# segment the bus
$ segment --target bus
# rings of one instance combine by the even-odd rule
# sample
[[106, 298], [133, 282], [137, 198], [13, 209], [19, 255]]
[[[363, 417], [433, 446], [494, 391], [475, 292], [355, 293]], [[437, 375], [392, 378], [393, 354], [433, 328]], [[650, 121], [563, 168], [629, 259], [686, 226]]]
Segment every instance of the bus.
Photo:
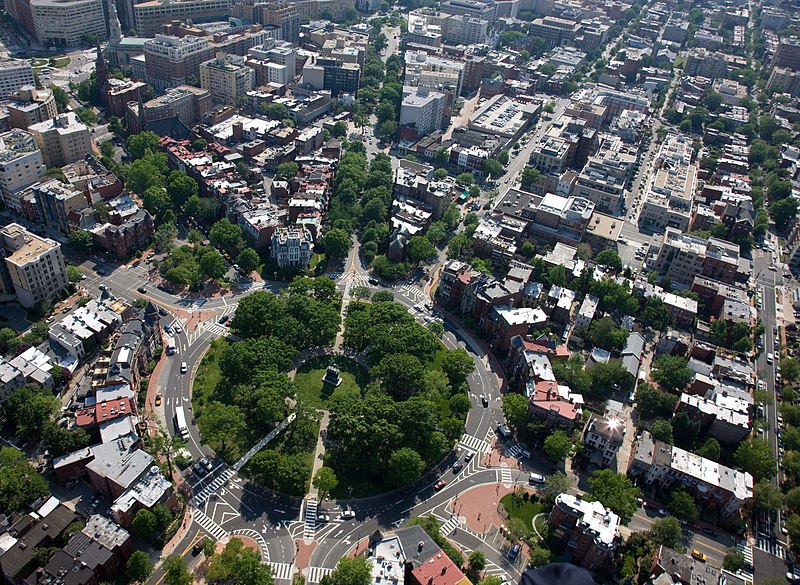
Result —
[[185, 414], [183, 406], [177, 406], [175, 412], [175, 426], [178, 433], [183, 440], [188, 439], [189, 433], [188, 428], [186, 422]]

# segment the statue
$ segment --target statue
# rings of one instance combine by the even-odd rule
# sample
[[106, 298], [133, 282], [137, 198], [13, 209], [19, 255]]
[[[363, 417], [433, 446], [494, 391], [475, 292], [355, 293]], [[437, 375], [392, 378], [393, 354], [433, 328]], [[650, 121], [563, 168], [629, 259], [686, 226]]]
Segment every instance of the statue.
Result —
[[343, 381], [339, 374], [341, 372], [333, 360], [331, 360], [326, 370], [326, 372], [322, 380], [324, 384], [328, 384], [334, 387], [338, 387]]

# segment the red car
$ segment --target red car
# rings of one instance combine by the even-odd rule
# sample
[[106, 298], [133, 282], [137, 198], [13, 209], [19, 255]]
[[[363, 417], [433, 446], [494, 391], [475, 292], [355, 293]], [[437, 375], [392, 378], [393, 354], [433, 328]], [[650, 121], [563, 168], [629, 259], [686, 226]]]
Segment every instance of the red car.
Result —
[[440, 480], [434, 485], [434, 489], [437, 491], [441, 490], [447, 483], [445, 480]]

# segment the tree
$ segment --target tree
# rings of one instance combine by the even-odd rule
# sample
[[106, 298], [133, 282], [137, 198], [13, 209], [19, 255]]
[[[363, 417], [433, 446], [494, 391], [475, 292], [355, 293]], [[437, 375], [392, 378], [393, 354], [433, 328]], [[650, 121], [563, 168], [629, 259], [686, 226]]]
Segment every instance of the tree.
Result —
[[563, 430], [556, 430], [545, 439], [543, 448], [546, 455], [551, 459], [556, 461], [566, 457], [572, 448], [573, 444], [569, 436]]
[[503, 165], [497, 160], [492, 158], [488, 158], [484, 163], [483, 167], [483, 171], [491, 177], [496, 178], [502, 176], [504, 173]]
[[528, 419], [528, 401], [524, 396], [514, 393], [509, 393], [504, 396], [502, 408], [505, 419], [510, 426], [516, 430], [523, 429]]
[[146, 188], [142, 196], [143, 204], [146, 210], [158, 221], [162, 218], [167, 211], [171, 209], [173, 204], [166, 190], [160, 186], [154, 185]]
[[155, 231], [153, 239], [154, 244], [157, 250], [167, 252], [172, 250], [176, 238], [178, 234], [177, 226], [173, 223], [162, 223]]
[[447, 376], [452, 388], [456, 389], [466, 382], [467, 377], [474, 371], [475, 365], [471, 356], [462, 348], [458, 348], [447, 352], [441, 362], [441, 369]]
[[549, 550], [540, 546], [531, 547], [529, 554], [529, 566], [535, 568], [549, 564], [551, 561], [551, 554]]
[[54, 100], [56, 103], [58, 112], [63, 113], [67, 111], [69, 103], [69, 96], [67, 92], [62, 88], [52, 84], [48, 87], [52, 92]]
[[126, 575], [133, 581], [144, 582], [151, 573], [154, 567], [145, 551], [138, 550], [133, 552], [126, 565]]
[[735, 547], [728, 547], [723, 561], [723, 568], [728, 571], [735, 573], [743, 568], [745, 564], [745, 558], [743, 552]]
[[39, 440], [45, 426], [58, 411], [61, 402], [45, 388], [31, 385], [26, 385], [13, 392], [9, 397], [5, 405], [5, 409], [10, 423], [14, 425], [15, 433], [29, 440]]
[[688, 522], [696, 519], [698, 512], [697, 507], [692, 496], [682, 489], [676, 489], [671, 496], [669, 507], [668, 507], [670, 514], [682, 521]]
[[450, 411], [457, 419], [465, 419], [468, 413], [471, 408], [472, 404], [467, 394], [459, 393], [450, 397], [449, 402]]
[[73, 284], [77, 284], [83, 278], [84, 274], [80, 267], [72, 265], [66, 265], [66, 271], [69, 281]]
[[288, 117], [288, 109], [285, 105], [278, 103], [272, 103], [267, 106], [264, 110], [264, 114], [269, 118], [273, 120], [280, 120], [284, 119]]
[[692, 371], [688, 366], [688, 360], [680, 356], [662, 355], [657, 358], [653, 363], [653, 369], [651, 372], [651, 377], [670, 390], [675, 391], [682, 389], [690, 382], [693, 375]]
[[274, 581], [270, 565], [262, 562], [260, 553], [246, 547], [241, 539], [233, 538], [226, 545], [222, 552], [213, 556], [209, 563], [206, 576], [208, 582], [213, 585], [273, 585]]
[[324, 237], [324, 244], [326, 253], [333, 258], [343, 259], [347, 256], [352, 245], [351, 237], [345, 230], [334, 228], [327, 232]]
[[[784, 501], [784, 495], [778, 486], [765, 479], [756, 483], [753, 488], [753, 506], [755, 510], [762, 512], [770, 512], [781, 508]], [[789, 495], [796, 490], [800, 490], [800, 488], [794, 488], [787, 493], [786, 498], [787, 507], [794, 509], [790, 504], [790, 498], [795, 496]]]
[[27, 460], [24, 453], [11, 447], [0, 447], [0, 509], [6, 514], [22, 511], [32, 502], [49, 494], [49, 490], [47, 482], [43, 476], [37, 472]]
[[337, 121], [333, 126], [331, 130], [331, 135], [338, 138], [346, 136], [347, 130], [347, 124], [343, 121]]
[[211, 444], [220, 444], [220, 451], [224, 453], [226, 449], [226, 440], [235, 441], [246, 428], [245, 416], [238, 406], [215, 402], [211, 402], [206, 407], [199, 418], [198, 423], [204, 442]]
[[590, 324], [587, 338], [596, 346], [605, 349], [609, 351], [622, 348], [629, 335], [628, 330], [622, 327], [616, 327], [613, 321], [610, 317], [606, 316], [599, 319], [594, 319]]
[[186, 174], [184, 171], [176, 170], [171, 172], [168, 178], [168, 182], [167, 191], [172, 202], [175, 207], [182, 207], [191, 196], [199, 194], [199, 188], [197, 182]]
[[339, 483], [335, 473], [330, 467], [324, 466], [317, 470], [312, 481], [312, 485], [318, 489], [320, 501], [326, 499], [333, 491]]
[[787, 198], [782, 200], [774, 201], [769, 208], [769, 214], [775, 222], [777, 228], [781, 231], [785, 230], [789, 224], [797, 215], [798, 205], [797, 201], [793, 198]]
[[765, 440], [757, 438], [752, 438], [742, 442], [734, 453], [734, 462], [743, 469], [751, 473], [756, 481], [772, 477], [775, 473], [775, 461], [773, 457], [771, 448]]
[[622, 270], [622, 262], [619, 255], [615, 250], [609, 248], [601, 251], [596, 255], [594, 260], [596, 264], [608, 267], [618, 272]]
[[249, 274], [258, 268], [260, 261], [258, 254], [253, 248], [247, 247], [238, 255], [236, 262], [242, 272]]
[[223, 277], [227, 270], [224, 258], [215, 248], [204, 248], [200, 257], [199, 264], [201, 272], [210, 279], [218, 279]]
[[294, 177], [299, 171], [299, 165], [292, 161], [279, 164], [276, 170], [276, 179], [281, 180], [288, 180]]
[[721, 458], [721, 447], [719, 443], [715, 438], [711, 437], [706, 440], [706, 442], [695, 452], [700, 456], [713, 461], [719, 462]]
[[594, 471], [588, 480], [593, 496], [605, 506], [619, 515], [623, 524], [627, 524], [637, 509], [637, 499], [640, 495], [640, 490], [631, 483], [630, 479], [626, 476], [618, 474], [608, 469]]
[[132, 521], [132, 527], [136, 535], [143, 540], [149, 540], [152, 535], [156, 530], [158, 526], [158, 522], [156, 516], [149, 510], [145, 508], [141, 508], [136, 513]]
[[239, 226], [230, 222], [227, 218], [223, 218], [212, 226], [209, 232], [209, 240], [212, 245], [219, 249], [226, 250], [232, 250], [237, 251], [243, 247], [242, 229]]
[[468, 187], [474, 183], [474, 178], [471, 172], [463, 172], [456, 176], [456, 183], [461, 186]]
[[398, 353], [386, 355], [380, 361], [371, 371], [372, 375], [381, 381], [383, 389], [396, 400], [405, 400], [421, 390], [421, 383], [425, 371], [419, 359], [413, 355]]
[[388, 120], [381, 123], [378, 128], [378, 132], [382, 142], [388, 143], [389, 142], [393, 142], [398, 132], [398, 124], [393, 120]]
[[101, 143], [100, 148], [101, 156], [109, 158], [113, 158], [115, 153], [115, 149], [114, 145], [112, 141], [108, 140]]
[[794, 358], [783, 358], [780, 363], [782, 375], [785, 381], [793, 384], [800, 379], [800, 362]]
[[436, 257], [436, 249], [429, 239], [423, 236], [414, 236], [410, 238], [408, 245], [408, 256], [410, 261], [416, 263], [428, 261]]
[[389, 458], [386, 472], [386, 476], [392, 486], [399, 487], [410, 485], [419, 479], [424, 469], [424, 463], [420, 455], [412, 449], [407, 447], [404, 447], [393, 452]]
[[92, 233], [87, 230], [77, 229], [70, 232], [68, 238], [70, 247], [79, 252], [87, 253], [94, 247], [94, 241]]
[[158, 152], [159, 148], [159, 136], [153, 132], [148, 131], [129, 136], [126, 141], [126, 148], [130, 156], [134, 161], [143, 158], [147, 152]]
[[522, 171], [521, 180], [521, 185], [524, 189], [528, 189], [537, 183], [541, 180], [541, 174], [539, 170], [535, 168], [526, 166]]
[[469, 554], [468, 558], [468, 562], [469, 570], [476, 575], [483, 571], [486, 566], [486, 558], [484, 553], [478, 550], [476, 550]]
[[678, 519], [671, 517], [664, 517], [654, 521], [650, 530], [650, 536], [653, 543], [657, 546], [665, 546], [670, 548], [674, 548], [682, 541], [682, 531]]
[[162, 566], [165, 574], [164, 581], [167, 585], [191, 585], [193, 578], [189, 572], [183, 559], [179, 556], [175, 555], [171, 555], [165, 559]]
[[671, 422], [667, 420], [656, 420], [651, 427], [651, 431], [653, 438], [673, 445], [673, 428]]
[[545, 495], [544, 503], [548, 506], [552, 507], [554, 504], [557, 496], [562, 493], [566, 493], [572, 486], [572, 481], [564, 473], [556, 472], [545, 477], [544, 497]]
[[193, 146], [194, 151], [201, 151], [206, 149], [208, 145], [208, 143], [205, 139], [201, 138], [199, 138], [194, 141], [192, 146]]
[[637, 389], [636, 396], [636, 401], [640, 415], [644, 418], [649, 419], [658, 416], [671, 416], [674, 411], [677, 400], [676, 396], [663, 391], [646, 382], [640, 382]]
[[368, 585], [372, 582], [371, 575], [371, 560], [364, 556], [358, 556], [351, 558], [344, 555], [338, 562], [335, 568], [329, 575], [325, 575], [320, 582], [320, 585]]

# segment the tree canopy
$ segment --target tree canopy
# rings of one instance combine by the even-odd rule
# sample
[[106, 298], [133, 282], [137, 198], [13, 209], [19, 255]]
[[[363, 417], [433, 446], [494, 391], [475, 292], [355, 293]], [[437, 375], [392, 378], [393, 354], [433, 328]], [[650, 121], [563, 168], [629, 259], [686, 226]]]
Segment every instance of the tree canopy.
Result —
[[639, 488], [634, 486], [628, 477], [607, 469], [602, 469], [594, 472], [587, 481], [592, 491], [592, 495], [606, 507], [618, 514], [623, 524], [627, 524], [631, 519], [637, 508], [637, 499], [641, 494]]

